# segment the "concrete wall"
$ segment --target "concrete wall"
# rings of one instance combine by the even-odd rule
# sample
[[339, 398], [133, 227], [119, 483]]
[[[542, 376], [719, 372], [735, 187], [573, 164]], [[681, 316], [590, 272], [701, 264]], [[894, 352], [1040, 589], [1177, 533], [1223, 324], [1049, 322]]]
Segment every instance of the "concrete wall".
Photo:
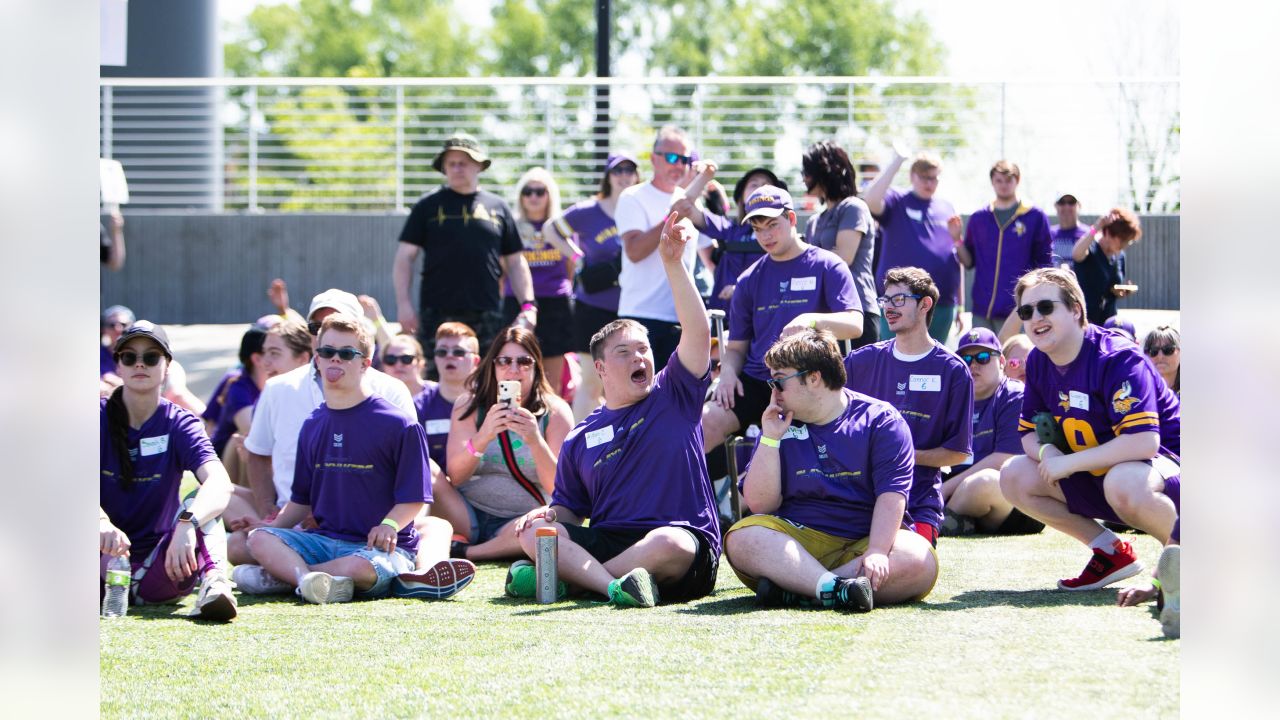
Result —
[[[272, 278], [281, 277], [288, 282], [292, 306], [305, 314], [311, 296], [332, 286], [376, 297], [389, 319], [395, 319], [394, 293], [390, 273], [404, 214], [249, 214], [141, 213], [126, 215], [127, 262], [121, 272], [102, 271], [101, 306], [119, 303], [132, 308], [138, 316], [169, 324], [248, 322], [272, 310], [265, 291]], [[1134, 297], [1121, 301], [1120, 308], [1179, 309], [1179, 218], [1175, 216], [1143, 217], [1144, 238], [1127, 252], [1130, 277], [1141, 289]]]

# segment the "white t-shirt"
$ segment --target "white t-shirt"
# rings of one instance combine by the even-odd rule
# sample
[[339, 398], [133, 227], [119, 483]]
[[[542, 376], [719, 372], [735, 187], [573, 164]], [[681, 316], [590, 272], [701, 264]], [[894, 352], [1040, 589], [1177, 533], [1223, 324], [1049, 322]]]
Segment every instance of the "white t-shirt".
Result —
[[[619, 278], [620, 294], [618, 316], [652, 319], [673, 323], [678, 322], [674, 302], [659, 252], [656, 248], [650, 255], [638, 262], [633, 263], [624, 251], [622, 255], [622, 268]], [[661, 223], [669, 213], [673, 195], [659, 190], [650, 182], [625, 189], [621, 194], [614, 214], [619, 236], [633, 230], [646, 231]], [[696, 262], [697, 244], [692, 242], [686, 246], [682, 262], [691, 275]]]
[[[314, 363], [308, 364], [268, 380], [254, 408], [250, 431], [244, 441], [245, 447], [252, 453], [271, 457], [274, 484], [278, 506], [283, 506], [290, 497], [297, 452], [297, 444], [302, 424], [324, 400]], [[363, 377], [364, 388], [372, 394], [383, 398], [404, 412], [408, 418], [418, 421], [412, 398], [403, 382], [370, 367]]]

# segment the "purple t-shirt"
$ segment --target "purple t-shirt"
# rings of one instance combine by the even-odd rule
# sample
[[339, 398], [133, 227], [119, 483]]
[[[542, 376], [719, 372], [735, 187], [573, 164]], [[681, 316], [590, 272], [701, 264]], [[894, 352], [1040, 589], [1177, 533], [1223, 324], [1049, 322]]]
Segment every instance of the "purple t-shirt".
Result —
[[206, 463], [216, 461], [217, 457], [199, 419], [193, 414], [161, 398], [156, 410], [139, 429], [128, 428], [128, 450], [132, 456], [134, 481], [129, 491], [121, 487], [121, 465], [108, 428], [105, 398], [100, 403], [100, 505], [114, 525], [127, 535], [131, 543], [131, 557], [139, 562], [146, 558], [165, 534], [174, 527], [179, 507], [179, 488], [184, 470], [193, 472]]
[[[621, 240], [613, 217], [609, 216], [594, 198], [577, 203], [562, 214], [555, 222], [561, 236], [567, 238], [576, 236], [578, 245], [584, 254], [582, 261], [584, 267], [616, 260], [622, 252]], [[576, 301], [613, 312], [617, 311], [620, 288], [614, 287], [595, 293], [588, 293], [579, 285], [574, 294]]]
[[427, 440], [429, 458], [447, 473], [446, 458], [447, 439], [450, 428], [453, 405], [441, 396], [439, 384], [431, 381], [426, 381], [424, 389], [413, 398], [419, 423], [423, 426]]
[[713, 275], [713, 283], [711, 295], [707, 302], [708, 309], [729, 310], [730, 302], [719, 298], [720, 293], [727, 285], [735, 285], [739, 276], [752, 264], [765, 254], [754, 236], [754, 232], [749, 224], [742, 223], [704, 211], [705, 227], [703, 234], [719, 242], [722, 250]]
[[1072, 252], [1075, 244], [1088, 230], [1087, 226], [1078, 223], [1075, 227], [1069, 229], [1063, 228], [1058, 225], [1051, 225], [1050, 234], [1052, 239], [1053, 265], [1059, 266], [1065, 263], [1069, 264], [1073, 262]]
[[975, 463], [996, 451], [1018, 455], [1023, 454], [1018, 424], [1018, 419], [1021, 412], [1023, 393], [1023, 383], [1004, 377], [993, 395], [985, 399], [974, 401], [973, 421], [972, 453]]
[[[395, 504], [432, 501], [425, 434], [421, 425], [404, 416], [402, 412], [381, 397], [372, 396], [352, 408], [333, 410], [322, 404], [304, 422], [299, 435], [291, 501], [310, 506], [318, 525], [314, 532], [333, 538], [356, 542], [365, 542], [371, 529], [380, 524]], [[413, 523], [408, 523], [397, 534], [397, 545], [412, 554], [416, 552], [418, 536]]]
[[975, 274], [972, 292], [974, 314], [989, 318], [1005, 316], [1014, 309], [1014, 288], [1019, 277], [1031, 270], [1052, 265], [1052, 244], [1047, 216], [1038, 208], [1023, 204], [1015, 210], [1013, 216], [1003, 228], [998, 225], [992, 206], [985, 207], [973, 213], [966, 228], [964, 244], [973, 257]]
[[230, 438], [237, 430], [234, 417], [242, 408], [254, 406], [260, 394], [260, 390], [248, 373], [242, 373], [226, 387], [225, 396], [221, 398], [221, 406], [218, 414], [219, 416], [212, 439], [213, 446], [217, 454], [221, 456]]
[[762, 257], [739, 276], [729, 311], [729, 340], [749, 342], [743, 371], [754, 379], [766, 380], [770, 372], [763, 362], [764, 355], [777, 340], [783, 328], [800, 314], [811, 312], [823, 313], [861, 309], [849, 268], [835, 253], [809, 245], [799, 256], [782, 262], [775, 261], [767, 256]]
[[885, 195], [883, 213], [877, 217], [884, 234], [876, 281], [878, 292], [884, 293], [884, 277], [890, 268], [916, 266], [928, 272], [939, 289], [941, 305], [957, 305], [961, 270], [960, 265], [954, 254], [954, 243], [947, 227], [948, 219], [956, 215], [954, 207], [948, 202], [936, 197], [926, 200], [911, 192], [890, 188]]
[[[933, 348], [924, 357], [914, 361], [902, 360], [894, 354], [894, 340], [890, 339], [856, 349], [845, 358], [848, 388], [888, 402], [899, 411], [910, 429], [914, 447], [921, 449], [943, 448], [969, 454], [972, 450], [973, 385], [968, 368], [960, 358], [935, 342]], [[941, 473], [939, 468], [916, 463], [907, 509], [912, 522], [924, 522], [937, 527], [942, 519]]]
[[869, 536], [876, 498], [883, 493], [896, 492], [907, 498], [912, 484], [914, 451], [910, 431], [901, 415], [887, 403], [843, 388], [849, 407], [834, 420], [824, 425], [793, 424], [781, 439], [780, 454], [782, 504], [773, 514], [832, 535], [852, 539], [860, 539]]
[[[1020, 433], [1035, 433], [1033, 417], [1041, 411], [1051, 411], [1061, 427], [1070, 447], [1077, 451], [1099, 446], [1122, 434], [1145, 432], [1159, 432], [1161, 453], [1176, 458], [1180, 455], [1180, 402], [1139, 349], [1119, 332], [1089, 324], [1079, 355], [1064, 368], [1055, 367], [1047, 355], [1034, 348], [1027, 357], [1027, 378], [1019, 426]], [[1090, 472], [1099, 478], [1106, 473], [1104, 469]]]
[[[572, 285], [565, 257], [561, 251], [544, 238], [542, 231], [543, 222], [534, 222], [520, 221], [518, 225], [524, 246], [523, 253], [531, 274], [535, 297], [569, 297], [572, 291]], [[509, 277], [504, 278], [503, 291], [505, 298], [513, 295]]]
[[645, 399], [627, 407], [613, 410], [602, 404], [570, 432], [563, 443], [558, 462], [552, 503], [566, 508], [580, 517], [591, 518], [591, 527], [645, 530], [671, 525], [682, 526], [700, 533], [718, 558], [721, 546], [718, 512], [705, 461], [701, 423], [702, 404], [710, 383], [710, 373], [695, 379], [673, 352], [666, 366], [655, 378], [653, 389]]
[[114, 359], [114, 355], [111, 349], [104, 345], [100, 345], [100, 377], [110, 374], [116, 373], [116, 365]]
[[206, 406], [205, 410], [200, 417], [204, 420], [211, 422], [216, 426], [221, 417], [223, 395], [228, 385], [240, 377], [242, 366], [238, 365], [225, 372], [217, 384]]

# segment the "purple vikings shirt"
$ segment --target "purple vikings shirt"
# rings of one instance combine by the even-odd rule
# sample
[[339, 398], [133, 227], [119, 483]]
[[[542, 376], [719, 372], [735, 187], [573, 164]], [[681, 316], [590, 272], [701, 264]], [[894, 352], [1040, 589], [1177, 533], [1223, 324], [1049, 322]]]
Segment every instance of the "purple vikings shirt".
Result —
[[1014, 288], [1019, 277], [1031, 270], [1052, 265], [1052, 245], [1047, 217], [1042, 210], [1023, 203], [1019, 206], [1005, 227], [998, 226], [992, 206], [980, 209], [971, 216], [965, 232], [964, 244], [973, 257], [975, 274], [972, 292], [974, 313], [987, 318], [1006, 316], [1014, 307]]
[[184, 471], [194, 472], [204, 464], [218, 460], [199, 418], [162, 398], [156, 410], [139, 429], [128, 428], [128, 448], [133, 460], [134, 481], [130, 490], [121, 487], [121, 469], [116, 448], [108, 430], [106, 399], [100, 402], [100, 505], [115, 526], [127, 535], [131, 543], [130, 557], [139, 562], [146, 558], [166, 533], [174, 527], [179, 507], [179, 488]]
[[1075, 227], [1068, 229], [1063, 228], [1058, 225], [1051, 226], [1050, 233], [1052, 241], [1053, 265], [1059, 266], [1065, 263], [1069, 264], [1073, 262], [1072, 252], [1075, 244], [1088, 230], [1088, 226], [1078, 223]]
[[774, 515], [829, 534], [850, 539], [860, 539], [869, 536], [876, 499], [881, 494], [895, 492], [906, 498], [912, 486], [914, 450], [910, 431], [901, 415], [887, 403], [843, 388], [849, 407], [834, 420], [824, 425], [792, 424], [779, 445], [782, 503]]
[[950, 203], [935, 197], [929, 200], [922, 199], [913, 192], [890, 188], [885, 194], [883, 214], [876, 216], [884, 233], [884, 239], [881, 245], [882, 256], [877, 261], [878, 271], [876, 281], [878, 292], [884, 293], [884, 277], [888, 270], [895, 267], [918, 267], [926, 271], [938, 286], [940, 296], [939, 305], [957, 305], [960, 274], [960, 265], [954, 254], [954, 243], [947, 227], [947, 220], [957, 214]]
[[729, 313], [729, 340], [749, 342], [743, 371], [754, 379], [765, 380], [771, 376], [763, 362], [764, 355], [777, 340], [783, 328], [800, 314], [811, 312], [823, 313], [861, 309], [849, 268], [835, 253], [810, 245], [798, 257], [780, 263], [766, 256], [760, 258], [738, 278]]
[[[902, 415], [910, 429], [914, 447], [921, 449], [943, 448], [967, 454], [971, 454], [973, 402], [972, 379], [964, 362], [936, 342], [929, 353], [919, 360], [906, 361], [894, 356], [894, 340], [890, 339], [856, 349], [844, 359], [848, 377], [846, 387], [888, 402]], [[916, 464], [906, 510], [912, 522], [923, 522], [938, 528], [942, 518], [941, 473], [939, 468]]]
[[[335, 411], [322, 404], [304, 422], [300, 432], [291, 501], [310, 506], [318, 525], [317, 532], [328, 537], [355, 542], [365, 542], [371, 529], [381, 523], [393, 506], [400, 503], [432, 502], [425, 434], [421, 425], [405, 417], [401, 411], [381, 397], [372, 396], [352, 408]], [[411, 522], [397, 534], [397, 544], [411, 554], [415, 554], [419, 536]]]
[[[519, 226], [524, 244], [523, 254], [530, 269], [535, 297], [568, 297], [572, 291], [572, 285], [565, 257], [562, 252], [545, 239], [542, 232], [543, 222], [519, 222]], [[504, 296], [508, 297], [513, 295], [508, 277], [504, 281]], [[531, 228], [533, 233], [527, 238], [523, 235]]]
[[1020, 433], [1018, 428], [1024, 390], [1023, 384], [1016, 380], [1004, 378], [992, 396], [982, 400], [974, 400], [973, 418], [972, 456], [976, 462], [995, 452], [1023, 455]]
[[671, 525], [685, 527], [701, 534], [717, 558], [721, 551], [718, 511], [706, 468], [701, 425], [702, 404], [710, 383], [710, 374], [695, 379], [673, 352], [666, 367], [655, 376], [653, 389], [643, 401], [615, 411], [602, 404], [571, 431], [563, 443], [558, 461], [552, 504], [559, 505], [584, 518], [591, 518], [591, 527], [645, 530]]
[[721, 300], [718, 295], [727, 285], [735, 285], [739, 276], [751, 265], [765, 254], [755, 237], [751, 226], [704, 211], [705, 227], [703, 234], [718, 241], [723, 249], [714, 271], [711, 295], [707, 302], [707, 308], [729, 311], [730, 301]]
[[439, 391], [439, 384], [431, 381], [426, 381], [424, 389], [413, 398], [419, 423], [423, 426], [427, 440], [429, 458], [447, 473], [446, 464], [446, 445], [451, 422], [452, 403], [444, 400]]
[[212, 439], [212, 443], [216, 453], [221, 456], [230, 438], [237, 430], [234, 417], [242, 408], [254, 406], [260, 394], [260, 390], [249, 374], [243, 373], [227, 386], [224, 400], [220, 396], [221, 404], [215, 429]]
[[[615, 260], [621, 255], [622, 249], [620, 238], [614, 219], [604, 211], [597, 200], [591, 199], [576, 204], [563, 213], [555, 222], [555, 227], [565, 239], [576, 236], [578, 245], [584, 253], [582, 261], [584, 267]], [[620, 290], [617, 286], [597, 293], [588, 293], [579, 286], [574, 295], [576, 301], [613, 312], [617, 311]]]

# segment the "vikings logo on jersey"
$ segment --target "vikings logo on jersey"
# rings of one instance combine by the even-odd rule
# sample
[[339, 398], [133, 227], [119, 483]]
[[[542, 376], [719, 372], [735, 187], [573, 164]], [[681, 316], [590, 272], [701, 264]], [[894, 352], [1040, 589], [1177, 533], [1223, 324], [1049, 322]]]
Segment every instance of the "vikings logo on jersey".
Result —
[[1064, 413], [1070, 410], [1070, 399], [1067, 393], [1059, 391], [1059, 405], [1062, 409]]
[[1114, 410], [1117, 414], [1124, 415], [1128, 414], [1131, 410], [1134, 404], [1138, 401], [1137, 397], [1132, 396], [1131, 386], [1129, 381], [1125, 381], [1120, 388], [1114, 395], [1111, 402]]

